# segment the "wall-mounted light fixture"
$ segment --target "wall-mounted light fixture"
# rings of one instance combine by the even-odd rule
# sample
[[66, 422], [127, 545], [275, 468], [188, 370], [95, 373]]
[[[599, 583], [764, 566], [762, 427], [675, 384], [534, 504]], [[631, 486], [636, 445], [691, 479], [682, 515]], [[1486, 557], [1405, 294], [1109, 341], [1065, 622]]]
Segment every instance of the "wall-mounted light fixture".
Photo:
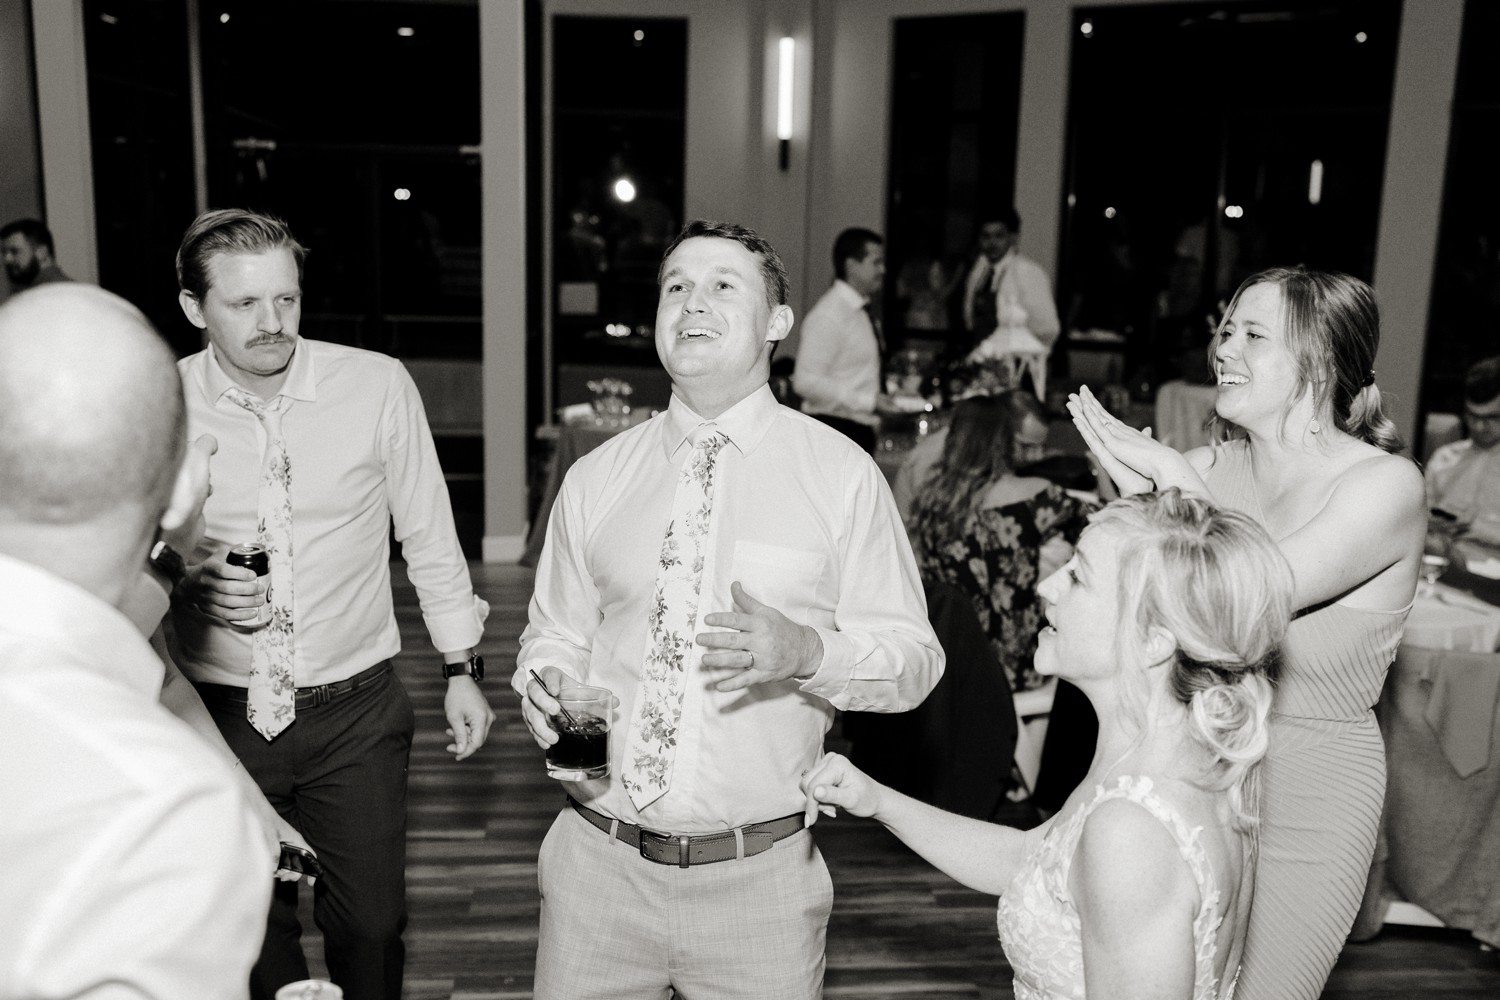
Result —
[[1324, 169], [1323, 162], [1319, 159], [1315, 159], [1310, 163], [1308, 197], [1308, 202], [1312, 205], [1318, 205], [1321, 201], [1323, 185]]
[[795, 50], [795, 40], [790, 37], [781, 37], [779, 44], [778, 91], [777, 114], [777, 135], [779, 142], [779, 164], [782, 171], [788, 170], [790, 143], [793, 132], [793, 110]]

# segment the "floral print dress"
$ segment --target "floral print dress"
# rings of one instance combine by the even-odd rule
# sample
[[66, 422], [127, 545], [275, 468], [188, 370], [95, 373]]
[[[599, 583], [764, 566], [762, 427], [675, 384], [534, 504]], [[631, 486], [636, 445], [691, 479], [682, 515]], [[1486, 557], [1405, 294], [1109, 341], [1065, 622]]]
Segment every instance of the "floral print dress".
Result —
[[952, 584], [968, 595], [1014, 691], [1034, 689], [1044, 682], [1032, 664], [1039, 630], [1045, 622], [1038, 594], [1040, 549], [1046, 542], [1059, 537], [1074, 545], [1096, 506], [1076, 498], [1053, 483], [1031, 497], [998, 507], [984, 508], [968, 516], [956, 533], [946, 521], [924, 508], [918, 513], [915, 531], [920, 569], [925, 578]]

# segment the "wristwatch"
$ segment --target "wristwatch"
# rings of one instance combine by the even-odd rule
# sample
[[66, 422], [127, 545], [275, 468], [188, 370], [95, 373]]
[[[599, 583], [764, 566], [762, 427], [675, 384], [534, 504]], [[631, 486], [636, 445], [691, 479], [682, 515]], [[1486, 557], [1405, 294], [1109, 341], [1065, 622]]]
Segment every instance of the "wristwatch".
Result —
[[147, 560], [164, 577], [174, 589], [183, 579], [186, 573], [186, 569], [183, 557], [164, 541], [159, 540], [154, 543]]
[[443, 675], [445, 679], [467, 674], [477, 682], [482, 681], [484, 677], [484, 662], [482, 657], [476, 653], [470, 655], [465, 662], [451, 664], [443, 663]]

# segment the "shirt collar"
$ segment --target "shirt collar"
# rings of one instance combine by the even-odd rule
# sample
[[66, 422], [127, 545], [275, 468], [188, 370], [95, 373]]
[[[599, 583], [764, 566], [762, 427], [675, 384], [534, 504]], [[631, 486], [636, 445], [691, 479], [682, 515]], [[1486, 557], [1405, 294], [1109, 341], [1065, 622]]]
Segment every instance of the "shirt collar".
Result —
[[[295, 400], [310, 402], [316, 401], [316, 373], [309, 341], [299, 338], [284, 382], [277, 395], [286, 396]], [[205, 396], [210, 404], [216, 403], [229, 389], [239, 386], [226, 374], [218, 359], [216, 350], [211, 343], [207, 346], [203, 377], [203, 385]]]
[[666, 412], [663, 434], [663, 445], [666, 456], [670, 461], [692, 432], [702, 424], [711, 423], [724, 434], [742, 455], [751, 452], [764, 437], [780, 406], [767, 383], [761, 386], [711, 421], [697, 415], [677, 394], [673, 394]]
[[0, 604], [0, 635], [24, 638], [28, 648], [57, 649], [71, 661], [152, 700], [160, 696], [164, 670], [144, 638], [119, 610], [78, 586], [39, 567], [4, 555], [0, 555], [0, 591], [7, 596]]
[[834, 279], [833, 288], [850, 306], [861, 310], [870, 300], [859, 292], [850, 284], [843, 279]]

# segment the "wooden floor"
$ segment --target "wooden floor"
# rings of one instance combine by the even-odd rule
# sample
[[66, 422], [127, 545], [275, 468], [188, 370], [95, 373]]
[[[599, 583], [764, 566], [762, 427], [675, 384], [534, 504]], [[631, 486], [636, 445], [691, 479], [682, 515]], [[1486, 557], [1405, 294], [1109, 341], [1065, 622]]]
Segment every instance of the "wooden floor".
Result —
[[[517, 567], [473, 565], [475, 584], [493, 607], [482, 651], [492, 678], [484, 685], [499, 716], [487, 746], [472, 759], [457, 765], [442, 749], [447, 741], [441, 716], [442, 683], [405, 574], [396, 567], [398, 616], [406, 651], [396, 662], [417, 709], [418, 727], [411, 769], [407, 1000], [490, 1000], [531, 997], [538, 903], [534, 862], [539, 842], [562, 802], [557, 784], [543, 774], [542, 756], [527, 731], [508, 686], [530, 589], [532, 572]], [[843, 817], [818, 823], [818, 840], [834, 877], [836, 899], [829, 929], [825, 996], [849, 1000], [1011, 997], [1010, 972], [996, 938], [994, 898], [968, 891], [923, 863], [875, 824]], [[1464, 932], [1391, 928], [1370, 943], [1348, 946], [1324, 994], [1326, 998], [1427, 1000], [1500, 997], [1500, 956], [1480, 950]], [[308, 955], [321, 967], [321, 946], [312, 936]]]

